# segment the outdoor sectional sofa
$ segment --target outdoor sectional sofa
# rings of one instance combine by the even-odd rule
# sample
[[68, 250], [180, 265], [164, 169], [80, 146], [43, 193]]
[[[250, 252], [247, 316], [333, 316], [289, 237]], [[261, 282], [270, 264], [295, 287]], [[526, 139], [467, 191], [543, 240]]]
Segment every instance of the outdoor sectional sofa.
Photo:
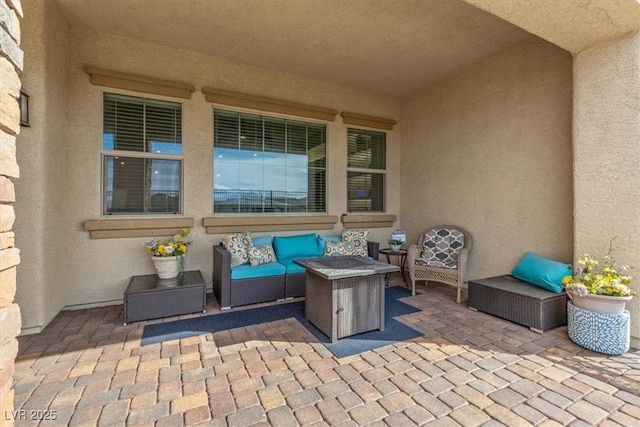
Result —
[[[244, 264], [232, 268], [232, 254], [222, 244], [213, 248], [213, 291], [222, 309], [245, 305], [305, 296], [306, 286], [306, 274], [305, 269], [292, 261], [299, 259], [304, 259], [324, 256], [326, 241], [341, 242], [341, 236], [323, 236], [312, 234], [289, 236], [267, 236], [255, 237], [251, 240], [253, 246], [272, 244], [276, 257], [275, 261], [255, 266]], [[367, 252], [369, 257], [378, 260], [379, 242], [367, 241]]]

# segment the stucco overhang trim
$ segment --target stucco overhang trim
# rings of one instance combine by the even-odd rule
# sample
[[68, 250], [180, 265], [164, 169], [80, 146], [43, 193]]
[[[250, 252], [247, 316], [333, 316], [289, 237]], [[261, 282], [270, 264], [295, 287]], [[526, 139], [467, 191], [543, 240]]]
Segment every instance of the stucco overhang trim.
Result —
[[358, 214], [344, 214], [340, 217], [344, 228], [377, 228], [392, 227], [398, 216], [392, 214], [368, 215]]
[[148, 77], [108, 70], [103, 70], [95, 67], [87, 66], [83, 69], [90, 77], [91, 83], [95, 85], [103, 86], [140, 92], [186, 99], [190, 99], [192, 94], [195, 90], [194, 86], [190, 84], [157, 79]]
[[90, 232], [90, 237], [94, 239], [109, 238], [144, 237], [155, 236], [170, 236], [178, 233], [184, 228], [192, 228], [194, 225], [194, 218], [168, 218], [166, 219], [106, 219], [88, 220], [84, 221], [84, 229]]
[[327, 121], [334, 121], [338, 111], [332, 109], [321, 107], [295, 103], [287, 101], [257, 96], [207, 87], [202, 89], [208, 102], [266, 111], [303, 117]]
[[208, 234], [213, 234], [254, 231], [274, 231], [272, 232], [285, 231], [314, 230], [326, 230], [333, 229], [335, 225], [338, 221], [338, 217], [333, 215], [294, 215], [289, 216], [246, 216], [238, 217], [234, 216], [206, 217], [202, 219], [202, 223]]
[[345, 112], [341, 112], [341, 116], [345, 124], [350, 124], [358, 126], [362, 126], [372, 128], [387, 130], [392, 130], [394, 125], [397, 123], [395, 120], [391, 119], [377, 117], [364, 115], [355, 113]]

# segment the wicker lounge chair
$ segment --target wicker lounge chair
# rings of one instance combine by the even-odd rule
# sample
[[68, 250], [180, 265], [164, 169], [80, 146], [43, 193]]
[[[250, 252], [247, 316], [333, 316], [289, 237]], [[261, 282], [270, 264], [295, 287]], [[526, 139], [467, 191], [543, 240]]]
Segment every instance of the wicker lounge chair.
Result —
[[428, 281], [436, 281], [457, 287], [456, 303], [460, 303], [461, 289], [463, 285], [467, 259], [472, 247], [472, 237], [467, 231], [457, 226], [445, 225], [440, 225], [426, 230], [421, 234], [417, 245], [413, 243], [408, 250], [407, 259], [409, 274], [412, 284], [412, 295], [415, 295], [415, 281], [425, 280], [425, 286]]

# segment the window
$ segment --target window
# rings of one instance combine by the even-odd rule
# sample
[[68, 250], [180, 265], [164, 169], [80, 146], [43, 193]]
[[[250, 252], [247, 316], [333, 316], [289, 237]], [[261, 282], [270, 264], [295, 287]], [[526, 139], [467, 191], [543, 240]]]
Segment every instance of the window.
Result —
[[119, 214], [180, 213], [182, 204], [182, 105], [178, 103], [114, 94], [105, 92], [103, 100], [103, 137], [102, 156], [103, 178], [103, 215]]
[[214, 113], [213, 182], [213, 213], [263, 213], [326, 212], [326, 125], [216, 109]]
[[386, 133], [348, 128], [348, 143], [347, 180], [348, 200], [347, 207], [349, 212], [384, 212], [384, 189], [386, 162]]

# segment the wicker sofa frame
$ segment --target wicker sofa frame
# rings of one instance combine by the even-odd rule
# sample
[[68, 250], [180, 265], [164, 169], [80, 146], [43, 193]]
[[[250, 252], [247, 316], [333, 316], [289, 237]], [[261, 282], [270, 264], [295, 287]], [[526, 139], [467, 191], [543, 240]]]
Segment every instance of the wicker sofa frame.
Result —
[[[247, 279], [231, 279], [231, 255], [223, 246], [213, 246], [213, 290], [222, 310], [238, 306], [302, 297], [306, 295], [306, 273], [287, 274], [283, 275], [262, 277]], [[378, 260], [379, 242], [368, 241], [368, 254], [372, 259]]]

